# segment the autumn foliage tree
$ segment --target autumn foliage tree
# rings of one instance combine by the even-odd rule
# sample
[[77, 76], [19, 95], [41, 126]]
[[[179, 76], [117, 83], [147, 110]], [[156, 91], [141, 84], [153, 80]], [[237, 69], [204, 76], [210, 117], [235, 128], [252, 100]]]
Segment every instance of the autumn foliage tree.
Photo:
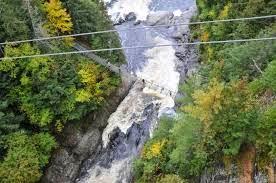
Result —
[[[200, 45], [200, 58], [201, 66], [196, 75], [190, 78], [179, 88], [185, 97], [178, 101], [180, 106], [175, 119], [162, 120], [152, 139], [146, 144], [141, 157], [135, 162], [136, 182], [147, 182], [152, 181], [158, 183], [159, 178], [168, 175], [176, 175], [191, 182], [201, 182], [206, 180], [200, 180], [202, 174], [206, 175], [204, 179], [218, 173], [218, 169], [224, 169], [227, 173], [226, 177], [237, 177], [241, 183], [253, 183], [256, 170], [266, 174], [269, 183], [275, 183], [276, 144], [275, 107], [275, 86], [276, 69], [275, 65], [276, 41], [266, 41], [232, 44]], [[204, 24], [191, 27], [193, 36], [201, 41], [271, 37], [275, 36], [275, 21], [271, 19], [214, 24]], [[274, 15], [276, 2], [272, 0], [241, 0], [234, 1], [228, 0], [224, 1], [218, 0], [197, 0], [198, 12], [197, 17], [200, 21], [269, 15]], [[152, 150], [158, 150], [163, 139], [167, 141], [166, 145], [162, 146], [161, 156], [149, 159], [142, 155], [146, 154], [154, 154]], [[216, 177], [212, 177], [210, 181], [216, 181]]]
[[[36, 135], [38, 131], [54, 132], [58, 133], [62, 131], [63, 127], [68, 121], [79, 120], [89, 112], [99, 109], [104, 102], [106, 98], [115, 88], [119, 84], [119, 80], [116, 76], [112, 76], [109, 72], [102, 67], [80, 56], [71, 57], [55, 58], [55, 59], [47, 57], [19, 59], [7, 59], [0, 62], [0, 87], [1, 91], [0, 112], [0, 152], [3, 160], [0, 164], [0, 179], [7, 183], [18, 182], [26, 183], [38, 181], [42, 174], [41, 170], [47, 163], [52, 150], [55, 146], [55, 140], [49, 133], [45, 136], [41, 135]], [[11, 46], [9, 45], [5, 47], [5, 57], [9, 57], [40, 54], [40, 50], [36, 47], [29, 44], [23, 44], [20, 46]], [[24, 133], [17, 133], [22, 130]], [[34, 141], [38, 141], [37, 145]]]
[[[6, 57], [28, 56], [33, 55], [42, 54], [46, 52], [61, 52], [72, 50], [71, 44], [72, 40], [62, 40], [48, 41], [46, 44], [34, 42], [27, 44], [0, 45], [0, 58], [5, 57], [0, 63], [0, 182], [7, 183], [29, 183], [38, 182], [43, 173], [43, 170], [48, 163], [50, 156], [57, 144], [55, 136], [61, 133], [64, 127], [68, 122], [80, 120], [88, 113], [100, 109], [108, 97], [120, 83], [119, 77], [91, 60], [86, 58], [81, 55], [66, 55], [62, 57], [39, 57], [16, 59], [11, 59]], [[44, 25], [50, 35], [68, 34], [73, 31], [73, 25], [71, 17], [69, 13], [63, 6], [65, 3], [58, 0], [36, 0], [30, 1], [32, 8], [28, 9], [27, 5], [21, 0], [0, 0], [0, 42], [27, 39], [32, 39], [35, 34], [32, 25], [38, 23], [42, 20], [46, 20]], [[96, 30], [94, 24], [108, 26], [113, 26], [111, 25], [101, 3], [101, 8], [97, 9], [99, 2], [98, 0], [95, 6], [91, 7], [85, 12], [97, 12], [96, 18], [94, 22], [82, 19], [82, 23], [91, 26], [91, 29]], [[102, 39], [107, 42], [101, 42], [102, 46], [106, 47], [108, 40]], [[81, 26], [77, 31], [87, 30]], [[119, 41], [114, 35], [112, 39]], [[74, 1], [74, 6], [80, 2]], [[78, 19], [75, 13], [73, 18]], [[113, 61], [117, 61], [117, 56]], [[85, 6], [78, 10], [82, 10]]]
[[58, 34], [62, 33], [62, 34], [71, 32], [73, 29], [73, 24], [71, 20], [71, 16], [70, 16], [65, 8], [63, 8], [62, 3], [58, 0], [50, 0], [49, 2], [45, 2], [44, 7], [45, 5], [45, 11], [47, 15], [47, 21], [44, 25], [50, 34]]
[[[74, 58], [79, 61], [72, 60], [56, 59], [55, 61], [47, 57], [42, 58], [38, 58], [11, 60], [5, 60], [0, 63], [0, 70], [5, 76], [7, 85], [13, 86], [6, 95], [7, 100], [16, 102], [19, 106], [20, 111], [25, 113], [30, 122], [41, 127], [48, 127], [55, 124], [59, 126], [69, 120], [79, 119], [89, 111], [96, 109], [103, 103], [105, 99], [118, 83], [118, 79], [112, 79], [109, 73], [100, 66], [94, 64], [83, 58], [77, 57]], [[6, 47], [6, 56], [9, 57], [21, 55], [40, 54], [39, 50], [28, 44], [24, 44], [16, 48], [9, 46]]]

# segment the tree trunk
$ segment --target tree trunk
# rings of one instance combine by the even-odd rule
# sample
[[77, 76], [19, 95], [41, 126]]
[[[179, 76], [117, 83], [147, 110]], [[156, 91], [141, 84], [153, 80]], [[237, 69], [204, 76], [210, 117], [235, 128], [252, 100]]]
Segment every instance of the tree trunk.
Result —
[[269, 183], [275, 183], [276, 181], [276, 175], [275, 175], [273, 163], [269, 163], [271, 164], [268, 166], [267, 165], [267, 169], [268, 179]]
[[243, 145], [239, 154], [238, 160], [239, 170], [239, 183], [253, 183], [254, 166], [256, 153], [255, 147], [252, 145], [246, 144], [248, 145]]

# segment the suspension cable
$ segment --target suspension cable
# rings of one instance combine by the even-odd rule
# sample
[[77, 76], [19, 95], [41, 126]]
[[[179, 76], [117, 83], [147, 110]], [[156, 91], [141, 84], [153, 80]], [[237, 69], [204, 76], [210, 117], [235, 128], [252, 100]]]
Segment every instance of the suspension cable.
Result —
[[88, 53], [95, 52], [114, 51], [118, 50], [135, 49], [145, 48], [164, 47], [176, 46], [193, 45], [212, 44], [231, 43], [249, 42], [256, 41], [260, 41], [275, 40], [276, 38], [276, 37], [264, 37], [264, 38], [244, 39], [231, 40], [215, 41], [197, 42], [183, 43], [171, 44], [147, 45], [141, 46], [121, 47], [114, 48], [96, 49], [88, 50], [76, 51], [66, 52], [50, 53], [46, 54], [28, 55], [24, 56], [6, 57], [0, 58], [0, 60], [17, 59], [33, 58], [38, 57], [57, 56], [61, 55], [76, 54]]
[[151, 26], [136, 27], [132, 28], [118, 29], [114, 29], [99, 31], [90, 32], [74, 34], [58, 36], [48, 37], [43, 37], [34, 39], [22, 40], [17, 41], [5, 42], [0, 43], [0, 45], [15, 44], [23, 43], [40, 41], [44, 41], [48, 40], [65, 38], [72, 37], [84, 36], [91, 35], [100, 34], [111, 33], [119, 31], [127, 31], [143, 29], [148, 29], [157, 28], [174, 26], [191, 25], [207, 24], [212, 23], [232, 22], [236, 21], [255, 20], [260, 19], [275, 18], [276, 16], [276, 15], [269, 15], [265, 16], [259, 16], [243, 18], [227, 19], [218, 20], [204, 21], [192, 22], [186, 23], [170, 24], [166, 24]]

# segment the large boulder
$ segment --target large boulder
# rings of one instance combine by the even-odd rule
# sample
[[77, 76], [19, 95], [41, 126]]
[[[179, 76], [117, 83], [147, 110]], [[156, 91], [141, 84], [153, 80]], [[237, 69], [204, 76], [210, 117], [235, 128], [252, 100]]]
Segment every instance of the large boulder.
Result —
[[127, 16], [126, 14], [125, 20], [128, 21], [132, 21], [136, 20], [136, 16], [134, 12], [130, 12]]
[[119, 13], [117, 14], [117, 18], [112, 22], [114, 22], [113, 25], [120, 25], [124, 23], [125, 22], [131, 21], [135, 21], [136, 20], [136, 16], [134, 12], [130, 12], [130, 13], [125, 16], [126, 17], [121, 17]]
[[159, 11], [149, 14], [145, 23], [148, 25], [152, 26], [155, 25], [160, 25], [169, 24], [171, 20], [172, 20], [174, 16], [173, 12], [163, 11]]
[[51, 165], [47, 170], [45, 175], [42, 179], [42, 182], [49, 182], [53, 183], [56, 182], [69, 183], [74, 181], [74, 179], [77, 175], [79, 166], [81, 162], [77, 161], [74, 157], [72, 153], [71, 155], [66, 149], [62, 148], [61, 148], [56, 151], [54, 156], [53, 156]]

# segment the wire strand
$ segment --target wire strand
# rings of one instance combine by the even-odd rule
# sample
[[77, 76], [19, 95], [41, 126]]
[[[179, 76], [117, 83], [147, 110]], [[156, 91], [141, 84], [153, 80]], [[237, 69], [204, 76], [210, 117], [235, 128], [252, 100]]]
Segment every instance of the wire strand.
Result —
[[185, 23], [173, 24], [165, 24], [152, 26], [148, 26], [131, 28], [119, 29], [115, 29], [99, 31], [92, 32], [82, 33], [67, 35], [60, 36], [46, 37], [39, 38], [26, 40], [14, 41], [8, 42], [4, 42], [0, 43], [0, 45], [13, 44], [25, 43], [29, 42], [44, 41], [48, 40], [65, 38], [70, 37], [75, 37], [82, 36], [99, 34], [110, 33], [120, 31], [128, 31], [133, 30], [146, 29], [157, 28], [174, 26], [191, 25], [207, 24], [212, 23], [231, 22], [236, 21], [255, 20], [260, 19], [275, 18], [276, 16], [276, 15], [269, 15], [265, 16], [259, 16], [243, 18], [229, 19], [220, 20], [202, 21]]
[[165, 44], [155, 45], [139, 46], [125, 47], [109, 48], [101, 49], [87, 50], [79, 51], [63, 52], [53, 53], [43, 54], [31, 55], [12, 57], [6, 57], [0, 58], [0, 60], [17, 59], [33, 58], [38, 57], [56, 56], [63, 55], [74, 54], [78, 54], [94, 52], [114, 51], [119, 50], [133, 49], [146, 48], [163, 47], [176, 46], [193, 45], [212, 44], [231, 43], [250, 42], [254, 41], [258, 41], [275, 40], [276, 38], [276, 37], [265, 37], [267, 38], [263, 38], [245, 39], [229, 40], [217, 41], [197, 42], [184, 43], [172, 44]]

